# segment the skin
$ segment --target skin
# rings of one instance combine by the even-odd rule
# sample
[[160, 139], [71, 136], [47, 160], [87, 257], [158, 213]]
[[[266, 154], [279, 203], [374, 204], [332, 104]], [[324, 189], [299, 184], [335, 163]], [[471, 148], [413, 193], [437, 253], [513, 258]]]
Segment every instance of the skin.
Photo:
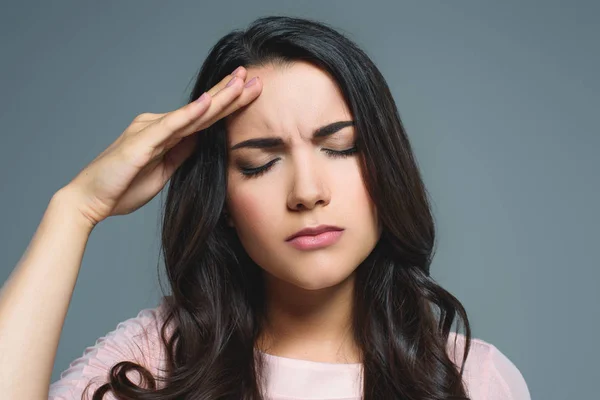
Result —
[[[71, 182], [53, 195], [35, 234], [21, 259], [0, 291], [0, 392], [5, 399], [48, 399], [51, 374], [60, 336], [89, 237], [95, 226], [109, 216], [128, 214], [143, 206], [161, 190], [172, 174], [194, 150], [194, 134], [251, 102], [260, 94], [262, 86], [259, 78], [246, 82], [246, 70], [240, 67], [234, 79], [230, 74], [195, 101], [173, 111], [161, 114], [145, 113], [139, 114], [117, 139], [80, 172]], [[23, 349], [27, 349], [27, 357], [23, 356]]]
[[[342, 151], [354, 147], [356, 134], [354, 126], [348, 126], [327, 137], [314, 139], [311, 134], [318, 128], [333, 122], [353, 120], [352, 116], [335, 82], [326, 72], [308, 63], [300, 61], [284, 66], [271, 64], [257, 68], [247, 68], [247, 80], [259, 75], [263, 85], [261, 95], [250, 104], [226, 117], [229, 151], [227, 203], [230, 225], [237, 233], [242, 244], [252, 259], [263, 269], [267, 291], [268, 325], [257, 345], [263, 351], [283, 357], [325, 362], [360, 362], [359, 352], [349, 335], [355, 270], [373, 249], [381, 234], [376, 211], [362, 179], [359, 154], [343, 157], [330, 156], [324, 149]], [[301, 229], [322, 224], [334, 225], [345, 229], [339, 241], [328, 247], [312, 250], [298, 250], [285, 241], [287, 237]], [[279, 136], [285, 144], [271, 149], [242, 148], [231, 150], [233, 146], [249, 139]], [[241, 169], [260, 167], [276, 159], [275, 163], [263, 174], [253, 177], [244, 176]]]

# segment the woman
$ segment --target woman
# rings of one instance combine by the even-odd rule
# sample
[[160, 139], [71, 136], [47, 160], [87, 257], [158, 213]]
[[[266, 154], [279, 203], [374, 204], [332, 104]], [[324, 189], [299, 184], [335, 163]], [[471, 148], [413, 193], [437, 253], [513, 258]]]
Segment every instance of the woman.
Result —
[[[167, 114], [140, 114], [118, 139], [54, 196], [29, 248], [2, 292], [1, 326], [18, 326], [2, 339], [13, 368], [10, 376], [18, 382], [32, 376], [47, 378], [28, 386], [12, 385], [10, 398], [32, 398], [46, 391], [58, 340], [89, 232], [106, 217], [130, 213], [149, 202], [170, 179], [161, 237], [171, 292], [155, 309], [142, 310], [137, 317], [123, 322], [72, 363], [48, 392], [51, 399], [91, 398], [150, 399], [399, 399], [530, 399], [527, 387], [517, 368], [492, 344], [471, 337], [467, 315], [459, 301], [429, 277], [435, 236], [434, 224], [423, 182], [391, 94], [383, 77], [367, 55], [341, 34], [315, 21], [284, 17], [269, 17], [256, 20], [247, 30], [228, 33], [212, 49], [199, 74], [188, 105]], [[32, 367], [21, 361], [16, 347], [26, 343], [41, 362]], [[465, 335], [449, 331], [457, 314], [465, 329]], [[21, 321], [45, 321], [34, 329]], [[50, 252], [52, 248], [69, 248], [63, 255]], [[52, 281], [43, 279], [52, 270]]]

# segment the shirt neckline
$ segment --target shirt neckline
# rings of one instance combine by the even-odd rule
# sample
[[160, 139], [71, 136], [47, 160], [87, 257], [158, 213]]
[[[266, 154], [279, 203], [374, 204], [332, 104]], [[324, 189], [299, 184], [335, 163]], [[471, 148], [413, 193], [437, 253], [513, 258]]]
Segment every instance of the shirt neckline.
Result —
[[329, 369], [357, 369], [362, 367], [363, 363], [341, 363], [323, 362], [308, 360], [285, 357], [273, 355], [265, 352], [261, 350], [256, 350], [264, 356], [267, 361], [275, 362], [280, 365], [292, 366], [297, 367], [305, 366], [310, 368]]

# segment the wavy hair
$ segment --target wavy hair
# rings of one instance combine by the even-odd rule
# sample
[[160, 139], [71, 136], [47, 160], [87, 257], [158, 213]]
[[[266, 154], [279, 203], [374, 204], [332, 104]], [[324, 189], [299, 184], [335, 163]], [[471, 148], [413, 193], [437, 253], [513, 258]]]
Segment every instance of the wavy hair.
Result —
[[[221, 38], [211, 50], [199, 72], [189, 99], [193, 101], [240, 65], [254, 67], [270, 64], [281, 65], [301, 60], [320, 67], [336, 81], [354, 118], [363, 178], [376, 207], [382, 228], [381, 237], [369, 256], [357, 267], [353, 304], [352, 334], [362, 353], [363, 377], [363, 396], [365, 400], [468, 399], [462, 377], [472, 338], [466, 311], [457, 298], [437, 284], [429, 272], [434, 252], [435, 228], [427, 192], [392, 95], [382, 75], [367, 54], [348, 38], [326, 24], [312, 20], [281, 16], [258, 18], [244, 30], [235, 30]], [[166, 352], [164, 376], [154, 376], [144, 367], [131, 361], [120, 362], [111, 368], [108, 381], [94, 392], [93, 399], [98, 400], [109, 390], [119, 399], [231, 399], [256, 400], [262, 398], [264, 360], [256, 353], [255, 344], [261, 332], [265, 318], [265, 300], [261, 269], [247, 254], [234, 231], [227, 226], [224, 214], [227, 184], [226, 126], [223, 119], [197, 135], [197, 149], [171, 177], [163, 212], [162, 247], [166, 271], [172, 294], [165, 297], [165, 319], [161, 328], [161, 340]], [[460, 370], [446, 351], [450, 330], [457, 315], [465, 330], [466, 341]], [[126, 375], [136, 370], [142, 378], [139, 385], [134, 384]]]

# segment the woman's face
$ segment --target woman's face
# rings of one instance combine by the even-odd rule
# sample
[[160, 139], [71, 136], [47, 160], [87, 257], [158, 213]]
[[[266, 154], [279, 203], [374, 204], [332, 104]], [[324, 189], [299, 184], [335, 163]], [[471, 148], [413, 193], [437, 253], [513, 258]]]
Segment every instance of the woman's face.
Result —
[[[331, 134], [313, 138], [313, 133], [320, 128], [336, 122], [351, 121], [352, 116], [334, 80], [320, 69], [306, 62], [297, 62], [287, 67], [270, 65], [258, 68], [248, 68], [247, 80], [259, 75], [263, 85], [261, 95], [246, 107], [226, 118], [229, 153], [227, 204], [231, 222], [249, 256], [270, 275], [295, 286], [309, 290], [327, 288], [345, 281], [371, 252], [380, 236], [376, 210], [362, 180], [359, 155], [355, 153], [343, 156], [331, 152], [341, 152], [354, 148], [356, 138], [354, 126], [345, 126]], [[324, 234], [314, 238], [306, 237], [288, 242], [288, 237], [305, 228], [331, 224], [344, 230]], [[243, 146], [243, 142], [260, 138], [277, 139], [255, 143], [256, 146]], [[250, 175], [264, 166], [268, 168], [257, 175]], [[319, 243], [328, 238], [332, 243]]]

